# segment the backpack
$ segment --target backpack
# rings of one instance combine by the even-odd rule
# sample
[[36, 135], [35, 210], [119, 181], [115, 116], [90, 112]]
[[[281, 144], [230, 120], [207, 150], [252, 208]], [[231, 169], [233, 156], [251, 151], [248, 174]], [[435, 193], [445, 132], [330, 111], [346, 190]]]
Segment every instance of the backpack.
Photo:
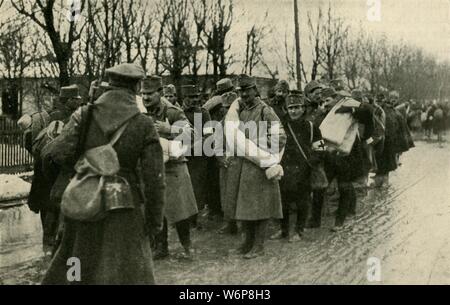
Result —
[[120, 137], [128, 125], [129, 121], [117, 130], [114, 134], [108, 144], [93, 148], [84, 152], [76, 164], [75, 169], [76, 174], [69, 183], [62, 196], [61, 207], [61, 211], [63, 215], [73, 220], [90, 222], [102, 220], [106, 215], [108, 211], [120, 209], [134, 209], [133, 200], [130, 186], [126, 179], [118, 175], [120, 168], [120, 164], [116, 152], [113, 147]]
[[32, 142], [32, 154], [34, 158], [42, 158], [41, 154], [45, 146], [53, 141], [62, 131], [64, 124], [62, 121], [52, 121], [48, 126], [43, 128], [34, 139]]

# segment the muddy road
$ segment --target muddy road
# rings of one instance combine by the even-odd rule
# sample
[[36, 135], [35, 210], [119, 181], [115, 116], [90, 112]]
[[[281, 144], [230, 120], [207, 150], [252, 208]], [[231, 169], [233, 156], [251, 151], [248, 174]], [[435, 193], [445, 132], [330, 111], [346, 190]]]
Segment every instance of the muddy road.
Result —
[[[177, 255], [181, 250], [175, 234], [171, 231], [170, 240], [171, 257], [167, 260], [155, 262], [155, 274], [159, 284], [428, 284], [450, 284], [450, 148], [448, 143], [441, 149], [434, 143], [418, 142], [416, 148], [402, 157], [402, 167], [391, 176], [390, 186], [384, 189], [370, 190], [367, 197], [359, 201], [357, 215], [348, 220], [343, 230], [337, 233], [329, 232], [333, 222], [331, 203], [326, 209], [328, 214], [321, 229], [307, 231], [303, 240], [293, 244], [277, 241], [267, 241], [265, 256], [248, 262], [230, 250], [238, 246], [240, 241], [238, 237], [217, 235], [215, 231], [221, 223], [202, 218], [203, 230], [193, 230], [196, 257], [193, 263], [177, 259]], [[48, 263], [36, 252], [36, 257], [24, 263], [0, 268], [0, 284], [38, 284]], [[10, 256], [16, 251], [24, 251], [23, 248], [2, 250]], [[376, 276], [368, 276], [368, 270], [375, 271]], [[269, 234], [274, 232], [277, 227], [273, 226]]]

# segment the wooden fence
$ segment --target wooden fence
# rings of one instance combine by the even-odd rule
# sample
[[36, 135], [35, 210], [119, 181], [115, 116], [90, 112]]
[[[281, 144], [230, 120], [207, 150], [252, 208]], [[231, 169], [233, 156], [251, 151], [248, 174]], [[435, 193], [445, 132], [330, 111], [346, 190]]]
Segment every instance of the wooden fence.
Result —
[[0, 116], [0, 174], [13, 174], [26, 172], [32, 170], [33, 159], [31, 155], [24, 147], [23, 133], [17, 126], [16, 122], [5, 116]]

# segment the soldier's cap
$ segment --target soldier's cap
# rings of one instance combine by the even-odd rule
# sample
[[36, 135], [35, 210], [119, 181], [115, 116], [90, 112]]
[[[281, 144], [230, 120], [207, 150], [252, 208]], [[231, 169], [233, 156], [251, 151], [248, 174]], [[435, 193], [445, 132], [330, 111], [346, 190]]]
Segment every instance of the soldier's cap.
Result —
[[349, 91], [343, 90], [339, 90], [338, 92], [337, 90], [337, 95], [343, 97], [352, 97], [351, 93], [347, 92]]
[[21, 130], [25, 130], [31, 127], [32, 123], [32, 118], [29, 114], [25, 114], [18, 120], [17, 124], [20, 128]]
[[307, 102], [302, 92], [297, 90], [292, 90], [289, 95], [287, 101], [287, 106], [288, 108], [294, 106], [305, 106]]
[[60, 92], [60, 97], [63, 98], [68, 98], [81, 99], [81, 97], [79, 94], [79, 87], [76, 85], [73, 85], [69, 86], [61, 87]]
[[275, 92], [279, 90], [283, 91], [284, 92], [289, 92], [290, 90], [290, 88], [288, 82], [285, 80], [280, 80], [275, 86], [274, 88]]
[[390, 92], [389, 93], [389, 98], [397, 98], [397, 100], [400, 96], [398, 92], [394, 90]]
[[253, 77], [243, 74], [238, 77], [237, 86], [236, 90], [243, 90], [252, 88], [256, 88], [256, 81]]
[[358, 101], [362, 101], [364, 98], [365, 97], [362, 91], [357, 89], [356, 89], [351, 92], [351, 94], [352, 98]]
[[216, 83], [217, 94], [220, 95], [221, 95], [227, 92], [234, 90], [234, 86], [230, 78], [225, 78], [220, 80]]
[[170, 84], [163, 87], [163, 94], [166, 95], [176, 95], [176, 87], [172, 84]]
[[386, 93], [384, 92], [379, 92], [376, 96], [377, 100], [382, 100], [386, 98]]
[[193, 85], [183, 85], [181, 88], [182, 95], [186, 97], [198, 97], [201, 95], [199, 91], [197, 86]]
[[330, 81], [330, 86], [334, 88], [337, 91], [341, 91], [346, 89], [344, 80], [339, 78], [340, 79], [334, 79]]
[[323, 99], [325, 99], [330, 97], [335, 98], [337, 96], [337, 92], [333, 89], [335, 88], [330, 87], [329, 88], [325, 88], [321, 93], [322, 100]]
[[149, 77], [142, 80], [141, 85], [141, 93], [152, 94], [162, 89], [163, 88], [162, 79], [161, 77], [157, 76], [149, 76]]
[[120, 64], [110, 68], [105, 71], [107, 77], [114, 82], [120, 83], [121, 81], [126, 82], [135, 81], [139, 81], [145, 77], [145, 71], [139, 66], [135, 64], [127, 63], [123, 63], [125, 64]]
[[310, 96], [314, 91], [319, 89], [323, 89], [323, 85], [317, 81], [314, 80], [310, 82], [305, 86], [305, 92], [306, 96]]

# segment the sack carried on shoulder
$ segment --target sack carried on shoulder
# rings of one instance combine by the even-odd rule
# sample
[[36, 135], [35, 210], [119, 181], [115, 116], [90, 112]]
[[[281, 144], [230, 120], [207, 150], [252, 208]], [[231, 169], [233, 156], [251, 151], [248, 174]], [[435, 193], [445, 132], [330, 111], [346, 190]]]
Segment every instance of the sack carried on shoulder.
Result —
[[120, 169], [118, 158], [113, 146], [120, 137], [128, 124], [124, 124], [115, 134], [109, 144], [97, 147], [86, 151], [75, 166], [76, 173], [65, 190], [62, 198], [61, 207], [61, 211], [63, 215], [71, 219], [81, 221], [97, 221], [102, 219], [106, 216], [106, 212], [117, 209], [134, 209], [131, 189], [126, 179], [117, 175]]

